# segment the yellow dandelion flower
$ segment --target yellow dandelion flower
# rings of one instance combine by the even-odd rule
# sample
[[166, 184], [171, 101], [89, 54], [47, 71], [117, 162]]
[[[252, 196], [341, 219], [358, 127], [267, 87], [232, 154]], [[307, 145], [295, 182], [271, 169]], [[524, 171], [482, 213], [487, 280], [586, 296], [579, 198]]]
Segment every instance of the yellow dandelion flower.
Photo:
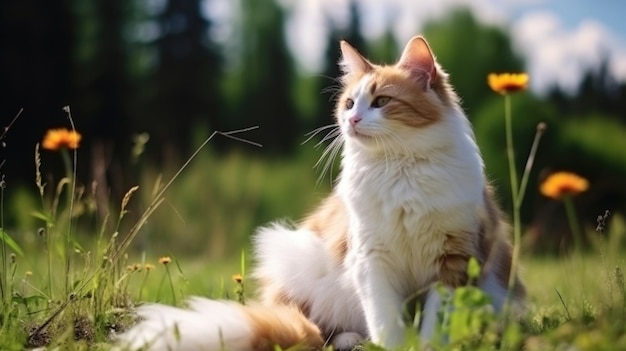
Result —
[[171, 258], [168, 256], [163, 256], [165, 257], [160, 257], [158, 261], [161, 264], [166, 265], [170, 263], [171, 263]]
[[548, 176], [540, 185], [540, 191], [543, 195], [557, 200], [566, 195], [575, 195], [587, 190], [589, 186], [589, 182], [584, 178], [576, 174], [568, 172], [557, 172]]
[[240, 274], [236, 274], [232, 276], [232, 278], [236, 283], [241, 284], [243, 281], [243, 276]]
[[42, 148], [54, 151], [61, 149], [61, 148], [76, 149], [79, 147], [79, 143], [82, 137], [81, 134], [75, 131], [61, 128], [62, 129], [52, 129], [48, 130], [42, 141]]
[[488, 84], [492, 90], [498, 93], [503, 94], [527, 89], [529, 79], [529, 75], [525, 73], [513, 74], [515, 73], [508, 73], [498, 74], [492, 73], [488, 75]]
[[144, 265], [144, 267], [146, 271], [150, 271], [154, 269], [156, 267], [152, 264], [148, 264], [148, 263]]

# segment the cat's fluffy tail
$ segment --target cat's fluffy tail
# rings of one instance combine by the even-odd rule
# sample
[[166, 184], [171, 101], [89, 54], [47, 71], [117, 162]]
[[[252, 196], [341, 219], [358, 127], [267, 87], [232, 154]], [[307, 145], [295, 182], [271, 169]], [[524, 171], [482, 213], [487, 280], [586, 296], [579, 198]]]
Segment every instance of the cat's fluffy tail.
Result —
[[137, 312], [141, 319], [139, 323], [117, 337], [120, 350], [185, 351], [197, 350], [208, 351], [271, 351], [277, 345], [284, 349], [299, 345], [304, 349], [320, 348], [323, 344], [319, 329], [313, 324], [296, 308], [282, 305], [278, 306], [243, 305], [230, 301], [218, 301], [192, 296], [185, 309], [159, 304], [150, 304], [139, 307]]

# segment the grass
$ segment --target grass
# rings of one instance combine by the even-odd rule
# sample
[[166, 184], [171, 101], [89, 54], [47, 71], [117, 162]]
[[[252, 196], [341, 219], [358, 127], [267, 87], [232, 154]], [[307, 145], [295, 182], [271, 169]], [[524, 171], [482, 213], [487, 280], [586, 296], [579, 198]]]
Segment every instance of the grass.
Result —
[[[255, 287], [247, 281], [233, 282], [232, 275], [245, 274], [249, 265], [248, 238], [255, 227], [276, 218], [299, 218], [328, 191], [328, 184], [315, 185], [317, 176], [312, 169], [317, 153], [307, 151], [290, 160], [264, 160], [236, 152], [220, 156], [209, 150], [203, 150], [165, 192], [161, 172], [145, 167], [138, 188], [131, 188], [106, 217], [98, 216], [98, 201], [77, 182], [75, 192], [67, 191], [74, 180], [72, 174], [64, 175], [57, 184], [45, 186], [40, 181], [36, 188], [43, 189], [38, 199], [20, 189], [2, 188], [2, 207], [30, 214], [5, 230], [2, 218], [2, 308], [0, 312], [0, 350], [16, 350], [45, 346], [62, 350], [109, 350], [112, 334], [132, 324], [132, 306], [148, 300], [180, 305], [186, 296], [197, 295], [243, 301], [252, 297]], [[619, 215], [612, 215], [606, 224], [606, 235], [587, 230], [592, 242], [584, 254], [553, 257], [522, 257], [521, 272], [529, 290], [529, 307], [518, 323], [511, 323], [502, 331], [500, 320], [490, 313], [483, 295], [470, 287], [460, 290], [449, 300], [456, 308], [442, 310], [447, 341], [438, 346], [448, 350], [560, 349], [603, 350], [626, 349], [626, 294], [622, 243], [626, 226]], [[418, 350], [414, 336], [409, 336], [402, 350]], [[5, 207], [4, 194], [12, 191], [21, 194]], [[172, 258], [167, 265], [158, 262], [160, 257]], [[378, 350], [375, 345], [364, 345], [365, 350]]]

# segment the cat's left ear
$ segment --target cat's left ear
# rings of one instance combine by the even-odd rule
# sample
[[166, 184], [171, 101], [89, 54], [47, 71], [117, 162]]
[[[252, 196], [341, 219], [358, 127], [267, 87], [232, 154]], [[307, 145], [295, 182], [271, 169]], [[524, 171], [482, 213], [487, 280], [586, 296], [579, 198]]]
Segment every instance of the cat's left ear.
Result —
[[339, 63], [340, 67], [345, 75], [364, 73], [370, 72], [373, 68], [371, 63], [366, 59], [353, 47], [344, 40], [340, 41], [340, 46], [342, 57]]
[[398, 67], [407, 70], [414, 76], [424, 83], [424, 88], [428, 87], [436, 81], [437, 74], [434, 56], [428, 44], [424, 38], [420, 36], [416, 36], [411, 39], [406, 46], [400, 59], [396, 65]]

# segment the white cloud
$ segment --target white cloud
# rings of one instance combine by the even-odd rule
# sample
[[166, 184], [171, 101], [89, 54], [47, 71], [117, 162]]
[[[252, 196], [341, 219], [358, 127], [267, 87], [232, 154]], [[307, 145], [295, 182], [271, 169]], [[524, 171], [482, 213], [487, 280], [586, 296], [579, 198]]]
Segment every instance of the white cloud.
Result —
[[602, 60], [609, 57], [611, 70], [617, 79], [626, 81], [626, 49], [623, 43], [613, 36], [605, 26], [595, 20], [589, 19], [581, 22], [573, 29], [566, 29], [559, 19], [554, 13], [546, 12], [533, 12], [524, 16], [512, 26], [513, 37], [518, 47], [527, 59], [531, 76], [531, 86], [535, 91], [542, 93], [555, 84], [572, 93], [578, 85], [585, 71], [591, 68], [598, 67]]

